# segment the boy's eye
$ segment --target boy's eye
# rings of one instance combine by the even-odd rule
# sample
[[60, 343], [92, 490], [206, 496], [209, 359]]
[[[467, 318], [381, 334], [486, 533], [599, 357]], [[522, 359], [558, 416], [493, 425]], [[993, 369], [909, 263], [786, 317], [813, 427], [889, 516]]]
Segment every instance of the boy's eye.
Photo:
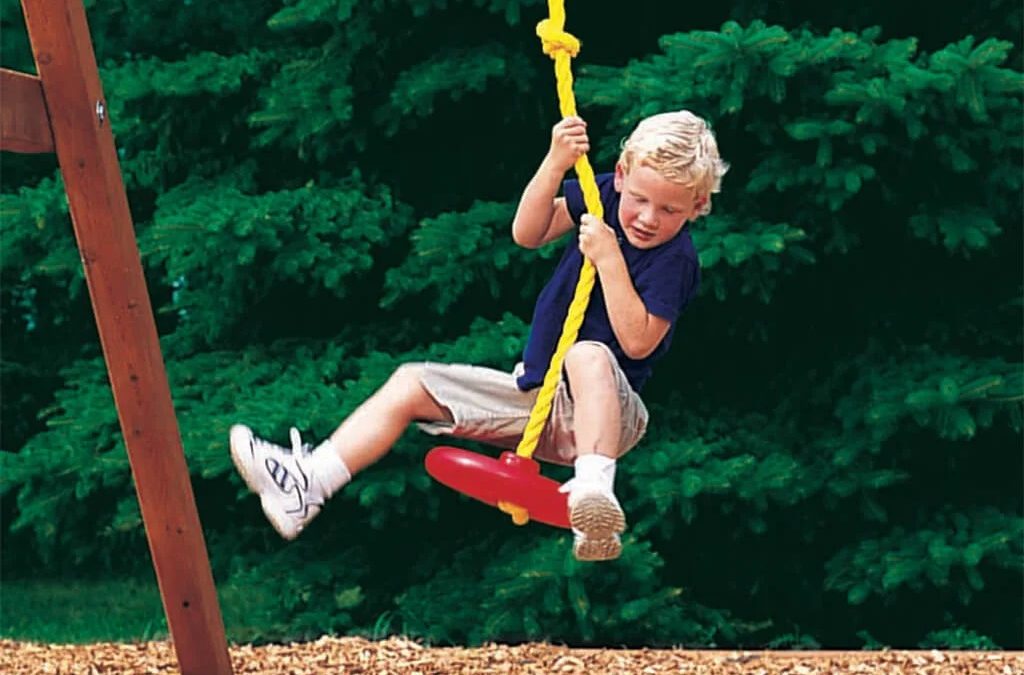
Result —
[[665, 213], [671, 215], [676, 213], [678, 211], [674, 208], [670, 207], [664, 207], [663, 210]]

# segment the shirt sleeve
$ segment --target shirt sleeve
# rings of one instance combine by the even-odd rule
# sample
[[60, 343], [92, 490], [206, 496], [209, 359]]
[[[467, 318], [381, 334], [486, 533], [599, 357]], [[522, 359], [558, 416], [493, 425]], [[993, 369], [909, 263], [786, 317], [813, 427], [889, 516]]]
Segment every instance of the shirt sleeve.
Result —
[[568, 179], [563, 182], [563, 195], [565, 198], [567, 207], [573, 222], [579, 225], [581, 217], [586, 213], [586, 208], [581, 187], [578, 179]]
[[674, 322], [696, 294], [700, 283], [699, 267], [694, 260], [678, 251], [672, 251], [658, 257], [648, 266], [637, 274], [633, 279], [634, 285], [645, 306], [649, 312], [670, 322]]
[[[579, 179], [568, 179], [563, 182], [563, 192], [570, 215], [574, 223], [579, 225], [581, 217], [588, 212]], [[595, 180], [603, 207], [606, 213], [616, 204], [617, 200], [613, 202], [612, 198], [614, 191], [614, 174], [609, 173], [595, 175]]]

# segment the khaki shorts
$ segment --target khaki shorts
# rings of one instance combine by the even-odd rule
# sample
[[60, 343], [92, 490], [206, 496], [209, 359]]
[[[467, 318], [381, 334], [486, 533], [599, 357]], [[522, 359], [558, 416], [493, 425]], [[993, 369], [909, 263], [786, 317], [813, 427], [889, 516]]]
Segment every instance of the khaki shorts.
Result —
[[[417, 425], [425, 432], [436, 435], [444, 434], [480, 441], [503, 448], [512, 449], [517, 447], [540, 389], [523, 392], [516, 386], [516, 378], [523, 372], [521, 363], [510, 373], [479, 366], [422, 362], [421, 382], [430, 395], [452, 415], [453, 422], [421, 422]], [[573, 402], [564, 376], [558, 385], [552, 404], [551, 414], [543, 430], [533, 457], [539, 460], [571, 466], [576, 455], [575, 439], [573, 431]], [[609, 348], [600, 342], [587, 342], [602, 347], [610, 360], [617, 384], [622, 413], [619, 452], [619, 457], [635, 446], [645, 433], [648, 421], [648, 412], [640, 397], [632, 388]]]

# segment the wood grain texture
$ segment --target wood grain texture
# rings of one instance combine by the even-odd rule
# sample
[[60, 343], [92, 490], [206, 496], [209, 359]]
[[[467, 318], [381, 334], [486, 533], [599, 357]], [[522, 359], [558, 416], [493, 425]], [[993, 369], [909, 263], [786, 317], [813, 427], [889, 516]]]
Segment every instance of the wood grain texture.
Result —
[[0, 150], [26, 154], [47, 153], [54, 152], [54, 145], [40, 79], [36, 76], [7, 69], [0, 68], [0, 95], [3, 101], [2, 110], [0, 114]]
[[65, 184], [72, 220], [134, 479], [161, 595], [181, 670], [186, 675], [218, 675], [231, 672], [222, 619], [182, 445], [109, 120], [97, 111], [106, 107], [82, 0], [21, 0], [53, 135], [54, 145]]

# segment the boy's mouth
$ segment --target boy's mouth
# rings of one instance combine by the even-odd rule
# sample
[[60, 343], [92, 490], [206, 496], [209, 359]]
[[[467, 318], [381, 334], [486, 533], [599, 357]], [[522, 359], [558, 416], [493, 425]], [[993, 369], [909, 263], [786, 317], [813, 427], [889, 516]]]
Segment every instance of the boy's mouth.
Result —
[[634, 225], [630, 227], [631, 231], [636, 238], [642, 241], [650, 241], [655, 237], [655, 233], [642, 229]]

